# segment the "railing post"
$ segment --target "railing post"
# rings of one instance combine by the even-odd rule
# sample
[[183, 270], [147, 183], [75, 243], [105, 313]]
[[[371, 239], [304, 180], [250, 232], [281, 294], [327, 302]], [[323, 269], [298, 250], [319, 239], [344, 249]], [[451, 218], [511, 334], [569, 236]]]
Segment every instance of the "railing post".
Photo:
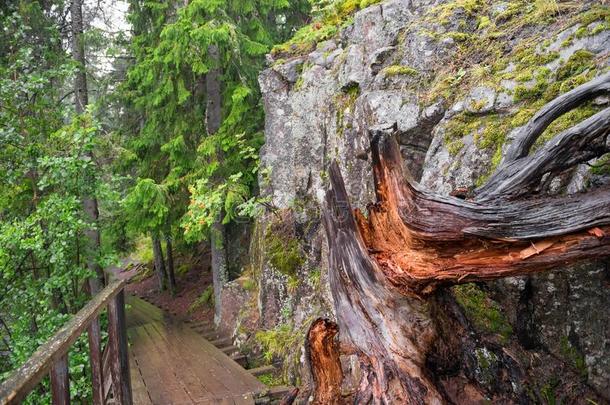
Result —
[[53, 366], [50, 372], [52, 403], [54, 405], [70, 405], [69, 373], [68, 370], [68, 359], [67, 354], [59, 359]]
[[108, 305], [109, 331], [109, 343], [114, 352], [114, 356], [111, 360], [111, 372], [113, 380], [113, 390], [116, 403], [123, 405], [132, 405], [132, 396], [129, 366], [128, 349], [125, 316], [125, 296], [122, 289], [112, 300]]
[[99, 317], [96, 317], [91, 323], [88, 328], [89, 355], [91, 364], [92, 376], [92, 386], [93, 390], [92, 397], [92, 401], [93, 405], [104, 405], [104, 388], [102, 371], [101, 350], [101, 338]]

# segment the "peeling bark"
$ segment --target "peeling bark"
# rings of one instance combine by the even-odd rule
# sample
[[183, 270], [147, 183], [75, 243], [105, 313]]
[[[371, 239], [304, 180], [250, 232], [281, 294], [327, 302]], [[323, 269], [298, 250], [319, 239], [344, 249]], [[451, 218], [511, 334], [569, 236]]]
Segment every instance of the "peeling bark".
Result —
[[[544, 174], [555, 175], [573, 166], [608, 153], [607, 139], [610, 129], [610, 107], [558, 135], [535, 153], [529, 154], [531, 146], [553, 120], [586, 101], [610, 90], [610, 74], [606, 74], [558, 98], [541, 109], [522, 130], [503, 163], [485, 186], [475, 191], [473, 200], [467, 200], [431, 193], [416, 183], [403, 163], [395, 137], [395, 128], [371, 130], [372, 156], [377, 201], [368, 206], [368, 217], [351, 208], [347, 192], [337, 163], [330, 164], [329, 175], [331, 187], [327, 193], [324, 220], [329, 245], [330, 283], [342, 343], [355, 347], [363, 374], [356, 396], [356, 404], [437, 404], [449, 401], [426, 369], [426, 362], [439, 334], [430, 300], [441, 287], [467, 282], [491, 280], [509, 276], [532, 274], [581, 260], [610, 256], [610, 190], [604, 189], [570, 196], [550, 197], [533, 195]], [[317, 384], [317, 395], [335, 395], [329, 403], [340, 400], [329, 384]], [[325, 350], [331, 350], [334, 343], [328, 341]]]

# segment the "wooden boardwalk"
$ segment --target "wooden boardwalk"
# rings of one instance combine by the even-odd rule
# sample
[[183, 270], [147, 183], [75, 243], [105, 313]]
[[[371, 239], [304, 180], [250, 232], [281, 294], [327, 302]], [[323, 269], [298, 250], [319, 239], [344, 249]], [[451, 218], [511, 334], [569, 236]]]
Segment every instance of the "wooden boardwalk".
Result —
[[182, 322], [168, 317], [158, 308], [136, 297], [128, 297], [127, 319], [132, 387], [135, 405], [162, 405], [207, 404], [239, 405], [254, 404], [254, 399], [267, 390], [266, 386], [217, 348]]

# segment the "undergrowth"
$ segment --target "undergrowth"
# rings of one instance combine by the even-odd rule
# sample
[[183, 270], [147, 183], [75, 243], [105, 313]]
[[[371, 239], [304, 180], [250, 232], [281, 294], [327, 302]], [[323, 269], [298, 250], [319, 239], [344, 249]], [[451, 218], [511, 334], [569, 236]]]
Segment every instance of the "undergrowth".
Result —
[[188, 309], [188, 313], [192, 313], [198, 309], [202, 307], [214, 308], [214, 293], [213, 286], [209, 285], [195, 301], [190, 305]]

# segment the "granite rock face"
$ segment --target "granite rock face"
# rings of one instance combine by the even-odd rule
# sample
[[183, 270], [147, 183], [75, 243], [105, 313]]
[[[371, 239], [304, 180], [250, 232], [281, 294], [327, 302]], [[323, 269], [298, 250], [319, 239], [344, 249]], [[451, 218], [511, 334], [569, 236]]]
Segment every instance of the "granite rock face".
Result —
[[[513, 2], [500, 2], [476, 12], [459, 7], [460, 2], [436, 0], [388, 0], [356, 12], [351, 23], [334, 38], [321, 43], [308, 55], [297, 55], [275, 62], [259, 76], [266, 116], [265, 144], [261, 152], [261, 191], [272, 209], [259, 220], [252, 237], [251, 254], [259, 258], [252, 266], [257, 283], [258, 329], [268, 330], [287, 324], [302, 334], [313, 317], [332, 316], [332, 301], [327, 284], [327, 245], [321, 220], [329, 162], [338, 160], [353, 207], [364, 209], [374, 198], [368, 130], [377, 126], [395, 125], [406, 167], [426, 187], [443, 195], [462, 187], [475, 190], [499, 163], [515, 129], [524, 124], [549, 94], [565, 92], [585, 78], [594, 76], [608, 66], [610, 47], [610, 30], [595, 28], [604, 21], [582, 25], [578, 21], [596, 2], [582, 2], [581, 6], [543, 24], [525, 24], [488, 46], [498, 48], [494, 57], [467, 51], [476, 38], [490, 36], [510, 22]], [[540, 399], [550, 385], [559, 399], [581, 395], [610, 400], [610, 299], [608, 262], [580, 264], [533, 277], [508, 279], [480, 285], [489, 300], [496, 302], [513, 328], [508, 340], [499, 341], [487, 331], [479, 331], [471, 373], [491, 399], [499, 389], [498, 378], [508, 367], [497, 352], [515, 350], [522, 354], [519, 365], [529, 381], [528, 391], [521, 387], [519, 377], [510, 377], [501, 398], [514, 402]], [[269, 261], [270, 228], [282, 222], [290, 231], [286, 240], [298, 240], [298, 266], [288, 271]], [[606, 175], [593, 172], [585, 165], [553, 179], [555, 185], [539, 192], [580, 192], [608, 181]], [[564, 379], [577, 378], [573, 392], [566, 392]], [[606, 108], [607, 98], [592, 108]], [[489, 338], [494, 342], [495, 352], [489, 352]], [[528, 356], [549, 362], [524, 361]], [[494, 358], [493, 373], [485, 369]], [[294, 358], [303, 356], [300, 346]], [[575, 113], [573, 120], [583, 118]]]

